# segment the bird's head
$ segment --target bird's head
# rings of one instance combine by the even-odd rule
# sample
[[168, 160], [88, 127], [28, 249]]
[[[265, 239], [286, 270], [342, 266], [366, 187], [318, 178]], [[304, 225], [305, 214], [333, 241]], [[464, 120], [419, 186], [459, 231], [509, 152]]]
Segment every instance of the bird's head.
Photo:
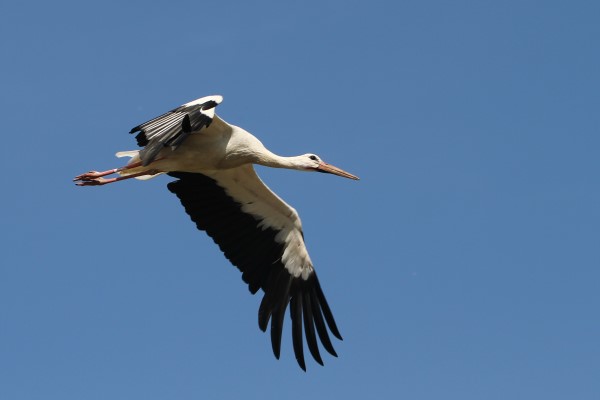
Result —
[[325, 162], [318, 156], [312, 153], [308, 153], [303, 155], [299, 157], [305, 170], [325, 173], [329, 173], [337, 175], [343, 177], [355, 180], [360, 180], [357, 176], [351, 174], [339, 168]]

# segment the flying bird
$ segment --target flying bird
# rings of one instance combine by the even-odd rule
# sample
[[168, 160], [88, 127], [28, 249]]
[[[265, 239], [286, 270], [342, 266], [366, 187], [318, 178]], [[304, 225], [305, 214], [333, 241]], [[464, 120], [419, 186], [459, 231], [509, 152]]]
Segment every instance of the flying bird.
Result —
[[303, 345], [303, 330], [308, 349], [317, 363], [323, 365], [317, 338], [328, 353], [337, 356], [329, 336], [328, 330], [338, 339], [342, 338], [322, 290], [313, 265], [306, 248], [299, 214], [265, 185], [254, 171], [253, 164], [271, 167], [328, 173], [355, 180], [359, 178], [326, 162], [314, 154], [285, 157], [272, 153], [254, 136], [240, 127], [227, 123], [215, 114], [215, 109], [223, 100], [222, 96], [215, 95], [201, 98], [187, 103], [131, 129], [141, 149], [116, 153], [118, 157], [131, 157], [125, 166], [101, 172], [92, 171], [76, 176], [74, 180], [78, 186], [97, 186], [132, 178], [148, 179], [164, 173], [177, 179], [166, 186], [176, 195], [198, 229], [206, 232], [220, 248], [226, 258], [242, 272], [242, 278], [253, 295], [261, 288], [264, 293], [258, 312], [258, 323], [261, 330], [266, 331], [270, 321], [270, 331], [273, 354], [279, 359], [285, 312], [289, 304], [292, 326], [292, 343], [296, 359], [301, 369], [306, 370]]

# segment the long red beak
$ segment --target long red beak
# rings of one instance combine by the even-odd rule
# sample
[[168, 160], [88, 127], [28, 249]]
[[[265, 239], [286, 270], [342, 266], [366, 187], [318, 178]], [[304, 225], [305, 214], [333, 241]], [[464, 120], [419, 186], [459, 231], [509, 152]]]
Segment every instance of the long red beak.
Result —
[[330, 164], [324, 163], [326, 162], [321, 162], [317, 168], [317, 171], [321, 172], [334, 174], [343, 177], [355, 180], [359, 180], [359, 177], [358, 177]]

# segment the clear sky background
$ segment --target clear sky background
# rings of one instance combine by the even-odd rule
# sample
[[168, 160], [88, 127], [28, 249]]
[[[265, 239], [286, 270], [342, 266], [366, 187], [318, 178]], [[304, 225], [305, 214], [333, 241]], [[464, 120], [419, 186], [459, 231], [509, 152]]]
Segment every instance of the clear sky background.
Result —
[[[600, 191], [599, 178], [600, 118], [600, 4], [596, 1], [196, 1], [9, 1], [0, 5], [2, 178], [0, 251], [0, 398], [5, 399], [346, 399], [600, 399]], [[226, 120], [246, 128], [277, 154], [292, 155], [312, 152], [362, 178], [357, 182], [326, 175], [258, 168], [263, 179], [301, 213], [307, 244], [345, 341], [335, 343], [340, 358], [326, 356], [324, 368], [307, 359], [307, 374], [295, 363], [287, 319], [280, 361], [273, 359], [268, 336], [257, 329], [258, 296], [251, 296], [239, 275], [204, 233], [198, 232], [166, 185], [172, 178], [162, 177], [147, 182], [131, 181], [99, 188], [78, 188], [70, 180], [78, 173], [121, 166], [114, 152], [137, 148], [128, 129], [182, 103], [211, 93], [225, 96], [217, 112]]]

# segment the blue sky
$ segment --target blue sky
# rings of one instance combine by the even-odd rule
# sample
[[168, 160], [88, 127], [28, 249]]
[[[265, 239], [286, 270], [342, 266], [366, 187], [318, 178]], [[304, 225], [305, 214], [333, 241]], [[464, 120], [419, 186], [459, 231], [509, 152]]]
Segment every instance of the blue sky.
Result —
[[[600, 54], [598, 50], [600, 6], [594, 1], [320, 1], [294, 2], [259, 1], [5, 2], [0, 8], [3, 157], [2, 230], [0, 260], [0, 397], [4, 399], [105, 399], [270, 398], [527, 399], [597, 399], [600, 395], [600, 224], [598, 170], [600, 139]], [[345, 341], [336, 343], [339, 358], [325, 357], [325, 368], [308, 359], [306, 374], [295, 364], [288, 322], [279, 362], [271, 354], [269, 337], [258, 330], [256, 318], [260, 297], [250, 295], [239, 275], [205, 234], [197, 231], [166, 186], [170, 178], [125, 182], [100, 188], [77, 188], [70, 181], [77, 173], [120, 166], [114, 152], [136, 148], [128, 129], [184, 102], [209, 94], [221, 94], [226, 98], [217, 110], [224, 119], [250, 130], [277, 154], [290, 155], [312, 152], [362, 178], [356, 182], [325, 175], [259, 168], [262, 178], [301, 213], [308, 247]]]

